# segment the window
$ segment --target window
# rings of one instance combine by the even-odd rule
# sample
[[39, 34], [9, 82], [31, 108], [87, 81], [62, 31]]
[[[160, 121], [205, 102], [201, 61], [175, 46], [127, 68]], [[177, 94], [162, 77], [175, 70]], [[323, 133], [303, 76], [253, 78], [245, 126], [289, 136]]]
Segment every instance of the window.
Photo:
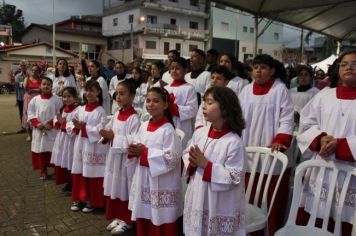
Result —
[[250, 27], [250, 33], [254, 33], [254, 28], [252, 27]]
[[169, 42], [164, 42], [164, 54], [166, 54], [167, 56], [169, 49], [169, 44], [170, 46]]
[[198, 29], [198, 22], [194, 22], [190, 21], [190, 29]]
[[157, 24], [157, 16], [147, 15], [147, 23], [152, 24]]
[[169, 0], [169, 2], [178, 2], [178, 0]]
[[224, 31], [228, 31], [229, 29], [229, 23], [225, 22], [221, 22], [221, 29]]
[[193, 6], [198, 6], [199, 5], [199, 1], [197, 0], [190, 0], [190, 5]]
[[130, 14], [128, 17], [128, 23], [133, 23], [134, 19], [134, 15]]
[[247, 32], [248, 28], [247, 26], [243, 26], [243, 32]]
[[113, 45], [114, 49], [118, 49], [119, 47], [119, 42], [118, 41], [114, 41], [114, 47]]
[[60, 42], [59, 45], [59, 47], [63, 49], [70, 50], [70, 43], [68, 42]]
[[258, 54], [262, 54], [262, 49], [258, 49]]
[[242, 47], [242, 52], [246, 52], [246, 47]]
[[274, 38], [275, 40], [279, 40], [279, 33], [274, 32], [276, 33], [274, 33]]
[[145, 41], [145, 48], [148, 49], [156, 49], [156, 41]]
[[175, 49], [180, 52], [181, 50], [181, 44], [180, 43], [176, 43], [176, 45]]
[[113, 26], [117, 26], [118, 24], [118, 18], [113, 18]]
[[170, 20], [170, 24], [175, 25], [176, 25], [176, 19], [172, 18]]
[[193, 50], [198, 48], [198, 46], [196, 45], [189, 45], [189, 51], [191, 52]]

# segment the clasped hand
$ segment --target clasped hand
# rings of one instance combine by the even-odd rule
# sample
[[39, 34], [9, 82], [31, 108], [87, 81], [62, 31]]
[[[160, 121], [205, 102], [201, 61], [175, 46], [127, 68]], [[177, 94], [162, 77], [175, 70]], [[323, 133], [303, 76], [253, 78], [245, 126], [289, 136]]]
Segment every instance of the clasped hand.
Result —
[[200, 167], [205, 168], [208, 163], [208, 161], [205, 157], [203, 152], [201, 151], [197, 145], [193, 145], [195, 146], [191, 146], [189, 150], [189, 161], [191, 166], [194, 167]]
[[128, 154], [131, 155], [136, 156], [140, 156], [142, 153], [145, 147], [143, 144], [139, 143], [137, 144], [129, 144], [128, 147]]

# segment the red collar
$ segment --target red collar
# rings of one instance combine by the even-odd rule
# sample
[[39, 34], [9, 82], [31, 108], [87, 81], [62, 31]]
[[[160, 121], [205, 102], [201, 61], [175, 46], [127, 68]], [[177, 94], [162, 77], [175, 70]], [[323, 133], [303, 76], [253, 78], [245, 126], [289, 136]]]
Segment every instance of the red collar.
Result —
[[224, 127], [221, 131], [214, 130], [212, 125], [211, 125], [208, 133], [208, 137], [214, 139], [218, 139], [220, 138], [231, 131], [232, 130], [228, 127]]
[[264, 84], [262, 85], [260, 85], [254, 82], [253, 85], [253, 94], [256, 95], [263, 95], [267, 94], [274, 83], [275, 81], [275, 79], [272, 79], [270, 80]]
[[356, 88], [350, 87], [349, 87], [340, 86], [336, 88], [336, 97], [339, 99], [348, 100], [352, 100], [356, 99]]
[[179, 80], [173, 80], [173, 81], [170, 86], [173, 87], [178, 87], [186, 83], [188, 83], [183, 79]]
[[63, 112], [67, 113], [71, 113], [77, 106], [76, 104], [72, 104], [70, 105], [66, 105], [63, 110]]
[[155, 131], [163, 125], [169, 122], [167, 118], [168, 117], [164, 117], [160, 120], [156, 121], [152, 121], [152, 119], [149, 120], [147, 128], [147, 131], [153, 132]]
[[119, 113], [117, 117], [118, 120], [122, 121], [126, 121], [131, 115], [136, 114], [136, 112], [134, 108], [132, 107], [131, 107], [125, 110], [121, 109], [120, 109]]
[[91, 112], [92, 111], [98, 107], [100, 106], [99, 102], [97, 102], [90, 104], [86, 104], [85, 109], [85, 111]]
[[40, 94], [41, 99], [50, 99], [52, 97], [52, 93], [48, 94]]

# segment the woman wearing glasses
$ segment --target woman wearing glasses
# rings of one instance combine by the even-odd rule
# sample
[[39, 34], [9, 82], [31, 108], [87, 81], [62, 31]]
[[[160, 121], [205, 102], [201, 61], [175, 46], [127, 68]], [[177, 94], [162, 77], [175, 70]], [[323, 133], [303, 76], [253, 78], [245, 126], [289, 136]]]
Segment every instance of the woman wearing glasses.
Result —
[[[300, 121], [299, 134], [297, 138], [299, 147], [304, 157], [310, 157], [313, 159], [324, 159], [330, 161], [346, 163], [356, 167], [356, 86], [356, 50], [340, 54], [338, 67], [340, 83], [336, 88], [325, 89], [318, 93], [311, 102], [308, 103], [300, 113]], [[342, 216], [342, 235], [351, 235], [353, 218], [356, 217], [356, 200], [355, 196], [356, 190], [356, 179], [352, 177], [346, 196]], [[299, 212], [299, 224], [306, 224], [308, 220], [315, 189], [313, 187], [317, 174], [313, 171], [305, 176], [304, 183], [304, 199], [302, 207]], [[327, 171], [323, 180], [323, 186], [326, 186], [322, 193], [328, 194], [329, 174]], [[318, 217], [323, 218], [324, 209], [320, 208]], [[338, 185], [342, 186], [343, 182], [342, 178], [339, 178]], [[323, 206], [323, 202], [326, 198], [320, 199], [320, 206]], [[331, 212], [336, 212], [336, 202], [335, 207]]]

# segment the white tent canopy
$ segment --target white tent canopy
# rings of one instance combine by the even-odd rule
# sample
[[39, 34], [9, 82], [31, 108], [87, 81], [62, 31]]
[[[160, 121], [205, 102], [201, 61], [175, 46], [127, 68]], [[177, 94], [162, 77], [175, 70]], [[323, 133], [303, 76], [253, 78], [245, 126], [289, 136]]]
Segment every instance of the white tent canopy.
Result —
[[316, 32], [327, 35], [340, 40], [347, 39], [356, 39], [356, 0], [293, 0], [291, 1], [281, 0], [219, 0], [215, 2], [246, 11], [251, 13], [259, 17], [263, 17], [278, 21]]
[[331, 55], [327, 58], [317, 63], [310, 65], [315, 69], [320, 69], [324, 71], [326, 73], [328, 69], [329, 66], [333, 64], [333, 63], [337, 58], [337, 56], [333, 54]]

